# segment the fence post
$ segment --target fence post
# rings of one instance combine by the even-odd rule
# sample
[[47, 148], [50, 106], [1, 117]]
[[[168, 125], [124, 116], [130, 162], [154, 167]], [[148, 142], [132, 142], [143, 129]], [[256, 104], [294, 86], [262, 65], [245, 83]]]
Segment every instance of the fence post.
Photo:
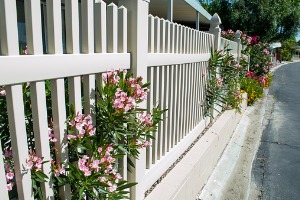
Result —
[[[149, 6], [150, 0], [119, 0], [119, 6], [123, 6], [127, 8], [128, 14], [128, 50], [131, 54], [131, 72], [136, 76], [142, 76], [144, 81], [147, 82], [147, 68], [148, 34], [148, 20]], [[140, 150], [139, 159], [135, 159], [131, 158], [136, 168], [129, 170], [132, 171], [128, 173], [128, 178], [129, 182], [137, 182], [138, 184], [132, 188], [131, 187], [130, 196], [132, 200], [139, 200], [144, 199], [144, 193], [146, 189], [142, 181], [145, 176], [146, 168], [146, 149]], [[146, 108], [147, 104], [144, 102], [140, 105], [142, 108]]]
[[239, 30], [237, 30], [235, 34], [235, 38], [234, 40], [237, 44], [237, 61], [239, 65], [241, 53], [241, 38], [240, 40], [241, 34]]
[[[209, 33], [213, 34], [214, 36], [214, 49], [212, 50], [220, 50], [221, 48], [221, 30], [219, 26], [221, 24], [221, 20], [218, 14], [216, 12], [211, 19], [210, 22], [210, 26]], [[218, 113], [215, 111], [217, 110], [221, 111], [222, 109], [221, 107], [215, 104], [213, 109], [210, 111], [213, 117], [211, 118], [210, 119], [211, 122], [213, 122]], [[217, 69], [217, 77], [219, 77], [219, 73], [220, 69]]]
[[218, 14], [216, 12], [211, 19], [210, 22], [210, 26], [209, 33], [213, 34], [214, 36], [214, 50], [219, 50], [222, 48], [220, 47], [221, 41], [221, 30], [219, 26], [221, 24], [221, 20]]

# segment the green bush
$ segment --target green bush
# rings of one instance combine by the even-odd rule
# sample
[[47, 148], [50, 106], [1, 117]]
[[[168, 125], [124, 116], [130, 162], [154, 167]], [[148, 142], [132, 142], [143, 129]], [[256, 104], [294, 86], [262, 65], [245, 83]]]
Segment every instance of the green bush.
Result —
[[262, 84], [259, 83], [258, 80], [254, 79], [250, 77], [243, 77], [245, 78], [241, 79], [241, 92], [246, 92], [248, 95], [247, 104], [250, 105], [251, 105], [256, 101], [263, 96], [263, 88]]
[[290, 61], [292, 57], [292, 56], [291, 52], [287, 49], [282, 49], [281, 52], [281, 56], [282, 60], [286, 61]]

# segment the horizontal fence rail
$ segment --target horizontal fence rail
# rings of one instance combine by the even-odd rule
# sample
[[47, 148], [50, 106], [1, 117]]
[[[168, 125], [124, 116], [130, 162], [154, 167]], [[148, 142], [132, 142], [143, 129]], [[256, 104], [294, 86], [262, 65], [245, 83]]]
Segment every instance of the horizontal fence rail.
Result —
[[[232, 54], [237, 54], [238, 48], [238, 44], [235, 42], [221, 37], [221, 49], [227, 48], [231, 50], [230, 52], [232, 52]], [[241, 47], [240, 48], [241, 50]]]

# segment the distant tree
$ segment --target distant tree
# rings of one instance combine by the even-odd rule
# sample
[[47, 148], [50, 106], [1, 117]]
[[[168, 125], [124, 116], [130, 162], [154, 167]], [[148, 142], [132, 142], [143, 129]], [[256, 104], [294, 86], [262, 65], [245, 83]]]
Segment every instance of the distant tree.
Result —
[[282, 43], [281, 52], [282, 60], [291, 60], [293, 54], [297, 45], [297, 43], [295, 39], [290, 39], [280, 42]]
[[262, 41], [270, 42], [275, 41], [282, 41], [293, 38], [295, 37], [300, 26], [300, 0], [234, 0], [236, 1], [228, 0], [212, 0], [210, 4], [205, 0], [200, 0], [200, 1], [210, 14], [218, 13], [221, 19], [224, 29], [242, 30], [249, 35], [258, 35]]
[[273, 6], [270, 0], [241, 0], [234, 3], [232, 7], [232, 16], [230, 21], [232, 25], [233, 29], [238, 30], [236, 29], [245, 31], [249, 35], [258, 35], [262, 41], [269, 41], [276, 32], [276, 11]]
[[232, 10], [231, 12], [232, 5], [232, 1], [228, 0], [199, 0], [199, 1], [204, 8], [212, 15], [216, 14], [217, 12], [220, 17], [222, 22], [221, 26], [226, 30], [231, 29], [232, 27], [230, 22], [231, 18]]
[[276, 19], [276, 28], [277, 32], [275, 33], [271, 39], [271, 40], [276, 41], [283, 41], [291, 39], [294, 39], [298, 32], [298, 28], [300, 27], [300, 1], [298, 0], [277, 0], [279, 1], [275, 1], [274, 6], [276, 9], [277, 18]]

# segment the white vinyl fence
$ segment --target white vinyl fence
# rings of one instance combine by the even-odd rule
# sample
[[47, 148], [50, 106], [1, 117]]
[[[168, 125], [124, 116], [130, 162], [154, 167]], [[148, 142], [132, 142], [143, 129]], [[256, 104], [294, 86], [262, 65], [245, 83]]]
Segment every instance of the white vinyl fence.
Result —
[[[69, 104], [75, 104], [75, 112], [82, 112], [84, 107], [85, 114], [95, 115], [95, 91], [98, 84], [101, 80], [101, 74], [109, 69], [130, 69], [134, 74], [143, 76], [144, 80], [151, 82], [151, 91], [147, 102], [143, 106], [150, 110], [154, 105], [159, 104], [161, 108], [168, 108], [167, 112], [163, 115], [164, 121], [159, 124], [158, 132], [153, 133], [157, 140], [152, 140], [152, 146], [140, 152], [140, 159], [134, 161], [136, 168], [128, 176], [129, 181], [139, 182], [131, 191], [131, 199], [143, 199], [145, 193], [178, 158], [189, 146], [207, 125], [207, 121], [204, 117], [205, 91], [205, 79], [211, 50], [217, 47], [219, 50], [229, 43], [233, 54], [238, 54], [237, 43], [221, 39], [219, 25], [214, 22], [211, 26], [211, 34], [199, 31], [149, 15], [149, 2], [144, 0], [120, 0], [119, 7], [113, 4], [106, 5], [104, 1], [82, 0], [80, 4], [75, 0], [65, 0], [65, 37], [66, 53], [63, 53], [61, 0], [46, 0], [47, 21], [45, 21], [47, 29], [47, 44], [43, 44], [42, 35], [41, 4], [40, 0], [25, 0], [26, 36], [29, 55], [19, 55], [16, 0], [0, 0], [0, 39], [1, 45], [0, 68], [0, 85], [5, 85], [10, 132], [15, 166], [15, 175], [19, 198], [25, 200], [32, 199], [31, 190], [32, 186], [30, 171], [24, 171], [25, 162], [28, 155], [28, 149], [25, 122], [22, 83], [30, 82], [35, 142], [37, 155], [50, 161], [50, 153], [48, 135], [48, 124], [45, 91], [45, 80], [51, 80], [51, 95], [54, 129], [59, 162], [68, 160], [68, 151], [66, 137], [66, 101], [65, 84], [67, 84]], [[3, 163], [0, 158], [0, 188], [2, 192], [1, 199], [8, 199]], [[50, 182], [43, 184], [43, 193], [47, 199], [53, 199], [53, 193]], [[63, 199], [71, 199], [70, 187], [66, 186], [60, 190], [59, 196]], [[45, 163], [42, 170], [46, 175], [50, 175], [50, 163]], [[43, 54], [43, 45], [47, 45], [47, 54]], [[124, 170], [122, 174], [126, 179], [128, 173]], [[83, 95], [80, 91], [83, 84]]]
[[232, 52], [237, 52], [238, 46], [239, 45], [235, 42], [224, 38], [221, 38], [221, 49], [227, 48], [232, 50]]

